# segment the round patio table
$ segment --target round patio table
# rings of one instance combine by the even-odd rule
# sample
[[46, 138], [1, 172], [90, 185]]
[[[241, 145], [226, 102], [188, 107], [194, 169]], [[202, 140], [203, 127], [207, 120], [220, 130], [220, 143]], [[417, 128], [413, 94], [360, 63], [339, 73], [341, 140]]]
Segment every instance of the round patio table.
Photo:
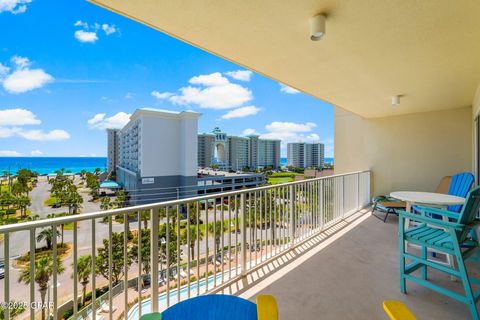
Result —
[[439, 207], [446, 210], [448, 206], [453, 205], [457, 205], [465, 203], [465, 198], [445, 194], [437, 193], [426, 192], [408, 191], [397, 191], [390, 194], [391, 197], [398, 199], [406, 203], [406, 211], [411, 213], [411, 209], [414, 204], [418, 204], [422, 205]]

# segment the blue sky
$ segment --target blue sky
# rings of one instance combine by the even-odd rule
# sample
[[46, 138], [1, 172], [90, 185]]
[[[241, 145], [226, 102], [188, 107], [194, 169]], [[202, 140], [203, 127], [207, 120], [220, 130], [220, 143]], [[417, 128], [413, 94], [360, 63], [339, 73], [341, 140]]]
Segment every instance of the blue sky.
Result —
[[239, 135], [255, 132], [265, 137], [283, 139], [282, 154], [286, 152], [286, 141], [319, 141], [326, 144], [326, 157], [333, 156], [333, 107], [327, 103], [298, 92], [260, 75], [248, 71], [234, 64], [142, 25], [82, 0], [0, 0], [0, 95], [0, 156], [103, 156], [107, 153], [105, 127], [121, 126], [136, 108], [149, 107], [180, 111], [188, 109], [200, 112], [199, 132], [210, 132], [216, 125], [229, 134]]

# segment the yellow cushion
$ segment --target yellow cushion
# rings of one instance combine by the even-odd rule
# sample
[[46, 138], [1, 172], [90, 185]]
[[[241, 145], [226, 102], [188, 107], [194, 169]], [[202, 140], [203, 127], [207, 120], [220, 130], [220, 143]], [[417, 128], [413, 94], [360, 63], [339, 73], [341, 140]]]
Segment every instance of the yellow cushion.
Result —
[[256, 300], [258, 320], [278, 320], [278, 307], [276, 301], [274, 297], [270, 295], [259, 295]]
[[383, 302], [383, 307], [388, 316], [393, 320], [416, 320], [416, 318], [402, 302], [398, 301], [390, 300], [388, 300]]

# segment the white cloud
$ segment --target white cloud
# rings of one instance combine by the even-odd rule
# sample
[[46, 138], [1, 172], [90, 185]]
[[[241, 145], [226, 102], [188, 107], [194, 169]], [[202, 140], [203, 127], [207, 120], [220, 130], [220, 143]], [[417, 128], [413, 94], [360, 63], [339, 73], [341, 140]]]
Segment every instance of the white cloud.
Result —
[[76, 32], [75, 30], [74, 36], [77, 40], [83, 43], [95, 43], [98, 39], [96, 32], [94, 31], [91, 32], [83, 30], [77, 30]]
[[248, 128], [242, 131], [242, 135], [246, 136], [253, 135], [259, 135], [256, 131], [256, 130], [252, 128]]
[[10, 157], [21, 156], [21, 153], [17, 152], [18, 151], [8, 150], [0, 150], [0, 156]]
[[8, 109], [0, 110], [0, 126], [4, 126], [31, 125], [40, 124], [41, 122], [31, 111], [24, 109], [17, 108], [15, 109]]
[[102, 29], [105, 33], [107, 36], [112, 34], [118, 31], [115, 25], [102, 24]]
[[101, 24], [97, 22], [90, 24], [81, 20], [77, 20], [74, 24], [75, 27], [78, 27], [82, 29], [74, 31], [74, 38], [83, 43], [95, 43], [99, 38], [98, 32], [100, 29], [104, 31], [105, 35], [108, 36], [113, 34], [119, 32], [119, 30], [114, 24], [110, 25], [105, 23]]
[[4, 89], [10, 93], [22, 93], [43, 87], [46, 84], [54, 80], [53, 76], [47, 73], [42, 69], [30, 69], [31, 62], [28, 58], [19, 56], [13, 56], [11, 60], [15, 67], [15, 71], [9, 74], [10, 69], [2, 65], [1, 64], [0, 71], [1, 81]]
[[295, 94], [300, 93], [300, 91], [285, 85], [281, 84], [279, 84], [280, 86], [280, 91], [288, 94]]
[[8, 138], [14, 136], [20, 131], [21, 131], [21, 128], [15, 128], [17, 127], [12, 128], [0, 127], [0, 138]]
[[39, 141], [55, 141], [66, 140], [70, 138], [69, 133], [64, 130], [57, 129], [46, 132], [42, 130], [38, 129], [27, 130], [20, 126], [31, 125], [36, 125], [41, 124], [41, 120], [38, 119], [35, 114], [28, 110], [19, 108], [15, 109], [8, 109], [0, 110], [0, 138], [20, 137], [28, 140]]
[[0, 79], [7, 74], [10, 70], [10, 68], [6, 66], [1, 63], [0, 64]]
[[310, 132], [315, 126], [316, 128], [316, 124], [311, 122], [304, 123], [284, 122], [275, 121], [265, 126], [266, 129], [271, 132], [278, 132], [285, 131], [298, 133], [299, 132]]
[[314, 142], [318, 142], [320, 138], [321, 137], [317, 134], [316, 133], [312, 133], [312, 134], [307, 135], [307, 137], [306, 137], [309, 141]]
[[206, 86], [218, 86], [227, 85], [230, 83], [228, 79], [222, 76], [220, 72], [216, 72], [208, 75], [201, 75], [192, 77], [189, 81], [190, 84], [196, 84]]
[[125, 94], [125, 99], [133, 99], [134, 98], [134, 94], [130, 92], [127, 92], [126, 96]]
[[0, 138], [21, 137], [27, 140], [38, 141], [57, 141], [66, 140], [70, 138], [69, 133], [64, 130], [57, 129], [46, 132], [42, 130], [26, 130], [22, 128], [18, 127], [0, 127]]
[[104, 120], [104, 119], [106, 115], [105, 113], [101, 113], [97, 114], [92, 118], [87, 121], [89, 125], [94, 125]]
[[87, 23], [80, 20], [77, 20], [74, 25], [75, 26], [80, 26], [86, 29], [88, 28], [88, 24]]
[[30, 66], [31, 64], [30, 60], [26, 57], [22, 57], [16, 55], [11, 58], [11, 61], [15, 64], [18, 69], [24, 69]]
[[173, 97], [173, 93], [167, 92], [152, 91], [151, 94], [151, 95], [160, 100], [166, 99], [171, 97], [172, 95]]
[[223, 109], [228, 109], [238, 107], [253, 99], [251, 91], [239, 85], [230, 83], [226, 85], [205, 87], [207, 88], [201, 88], [189, 86], [180, 89], [181, 95], [174, 96], [170, 97], [170, 101], [176, 104], [184, 105], [189, 104], [196, 104], [203, 108], [222, 110]]
[[54, 129], [56, 130], [48, 131], [50, 132], [45, 132], [41, 130], [22, 130], [18, 132], [18, 135], [28, 140], [39, 141], [58, 141], [67, 140], [70, 138], [70, 134], [64, 130]]
[[7, 76], [3, 82], [4, 89], [10, 93], [22, 93], [43, 87], [46, 84], [53, 81], [53, 77], [42, 69], [25, 69], [21, 70], [18, 70]]
[[43, 155], [43, 152], [37, 149], [35, 150], [33, 150], [29, 153], [33, 156], [36, 156]]
[[253, 72], [248, 70], [236, 70], [238, 71], [234, 71], [226, 72], [225, 74], [233, 78], [234, 79], [241, 81], [250, 81]]
[[27, 5], [32, 1], [30, 0], [0, 0], [0, 13], [5, 12], [9, 12], [13, 14], [15, 14], [24, 13], [27, 9]]
[[124, 112], [120, 112], [110, 117], [106, 117], [106, 113], [101, 113], [97, 114], [92, 118], [87, 121], [88, 124], [91, 129], [102, 129], [112, 128], [119, 129], [126, 125], [129, 122], [131, 114], [128, 114]]
[[225, 114], [220, 118], [225, 119], [241, 118], [253, 115], [256, 115], [261, 109], [255, 106], [244, 106], [246, 107], [241, 107], [230, 111]]
[[302, 123], [286, 122], [282, 122], [276, 121], [264, 126], [267, 132], [261, 135], [261, 138], [270, 139], [280, 139], [285, 144], [290, 142], [294, 142], [309, 141], [313, 138], [319, 138], [317, 134], [311, 132], [316, 126], [316, 124], [311, 122]]

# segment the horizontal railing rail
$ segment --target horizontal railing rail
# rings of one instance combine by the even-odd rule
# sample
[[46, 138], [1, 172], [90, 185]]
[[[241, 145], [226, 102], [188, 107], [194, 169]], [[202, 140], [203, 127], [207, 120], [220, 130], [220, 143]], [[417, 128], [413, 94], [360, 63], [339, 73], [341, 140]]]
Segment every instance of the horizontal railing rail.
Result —
[[[55, 320], [64, 316], [58, 311], [58, 306], [73, 305], [68, 313], [77, 319], [79, 310], [93, 319], [100, 316], [96, 314], [103, 311], [112, 319], [122, 315], [127, 319], [137, 319], [144, 313], [163, 309], [181, 300], [215, 290], [301, 243], [310, 237], [322, 231], [324, 227], [337, 222], [370, 203], [370, 171], [356, 172], [213, 194], [137, 206], [1, 226], [0, 233], [4, 238], [3, 245], [5, 275], [2, 301], [8, 303], [22, 297], [29, 297], [27, 303], [52, 302], [47, 308], [29, 308], [30, 319], [34, 319], [37, 312], [52, 314]], [[88, 302], [97, 301], [96, 292], [98, 288], [107, 288], [99, 294], [107, 298], [103, 305]], [[19, 270], [12, 270], [13, 256], [23, 257]], [[37, 240], [47, 244], [46, 248], [37, 249]], [[5, 318], [9, 319], [12, 309], [5, 308]], [[36, 275], [43, 271], [43, 283]], [[14, 296], [11, 286], [17, 282]], [[88, 293], [88, 299], [82, 297], [81, 292]], [[136, 279], [135, 290], [130, 284]], [[62, 233], [60, 245], [58, 234]], [[67, 224], [70, 230], [63, 231]]]

